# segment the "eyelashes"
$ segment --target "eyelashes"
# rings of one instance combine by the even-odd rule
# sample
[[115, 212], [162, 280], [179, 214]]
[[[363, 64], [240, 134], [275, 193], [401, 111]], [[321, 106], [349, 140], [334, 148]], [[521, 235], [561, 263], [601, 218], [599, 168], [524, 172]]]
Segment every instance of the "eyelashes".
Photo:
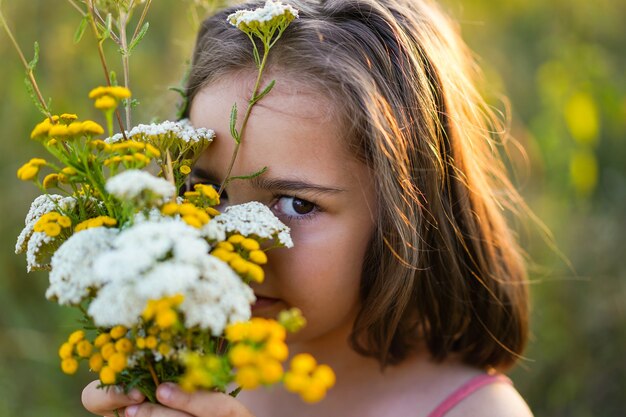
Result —
[[[283, 221], [292, 223], [294, 222], [311, 220], [322, 211], [319, 205], [307, 199], [301, 198], [296, 195], [275, 193], [270, 199], [262, 202], [267, 205], [278, 218]], [[185, 191], [192, 190], [196, 184], [202, 184], [209, 185], [218, 190], [220, 185], [217, 181], [201, 178], [195, 178], [190, 177], [185, 187], [181, 187], [180, 195], [183, 196]], [[224, 189], [220, 197], [220, 205], [214, 208], [221, 210], [229, 205], [229, 195]]]
[[299, 221], [308, 220], [317, 214], [320, 210], [319, 206], [312, 202], [293, 196], [282, 195], [278, 197], [276, 201], [271, 208], [278, 216], [286, 219]]

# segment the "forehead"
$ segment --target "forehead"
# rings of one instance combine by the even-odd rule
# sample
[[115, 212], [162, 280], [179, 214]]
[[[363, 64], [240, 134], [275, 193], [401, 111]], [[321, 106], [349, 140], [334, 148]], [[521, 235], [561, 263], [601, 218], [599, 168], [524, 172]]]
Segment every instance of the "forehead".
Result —
[[[277, 79], [273, 90], [253, 107], [245, 129], [236, 167], [240, 171], [260, 169], [266, 166], [275, 172], [294, 170], [308, 176], [307, 170], [334, 171], [351, 158], [335, 105], [324, 95], [300, 82], [271, 73], [265, 80]], [[221, 79], [205, 87], [196, 95], [191, 106], [190, 117], [194, 125], [216, 130], [216, 139], [199, 161], [199, 165], [210, 164], [212, 170], [224, 172], [235, 145], [230, 135], [229, 123], [232, 106], [236, 103], [238, 111], [237, 129], [240, 129], [246, 112], [247, 102], [255, 82], [254, 74], [241, 74]], [[261, 88], [270, 81], [265, 81]]]

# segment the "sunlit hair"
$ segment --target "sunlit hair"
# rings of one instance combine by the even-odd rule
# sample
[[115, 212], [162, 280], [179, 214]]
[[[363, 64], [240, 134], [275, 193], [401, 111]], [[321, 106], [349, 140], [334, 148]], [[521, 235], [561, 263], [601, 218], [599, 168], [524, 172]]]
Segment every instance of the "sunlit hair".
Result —
[[[300, 10], [300, 18], [293, 22], [271, 52], [270, 71], [309, 85], [329, 98], [342, 118], [347, 144], [375, 175], [378, 209], [378, 223], [365, 260], [360, 291], [361, 306], [350, 340], [354, 350], [377, 359], [384, 366], [402, 361], [423, 341], [437, 361], [456, 356], [476, 367], [504, 369], [516, 363], [526, 343], [528, 328], [528, 301], [525, 266], [518, 247], [505, 220], [505, 211], [522, 202], [508, 180], [498, 155], [500, 125], [474, 86], [477, 70], [469, 52], [452, 24], [431, 1], [422, 0], [330, 0], [326, 1], [289, 1]], [[255, 70], [248, 37], [225, 22], [229, 9], [205, 21], [198, 38], [188, 85], [188, 97], [191, 102], [201, 88], [235, 72]], [[258, 1], [239, 7], [254, 8], [263, 3]]]

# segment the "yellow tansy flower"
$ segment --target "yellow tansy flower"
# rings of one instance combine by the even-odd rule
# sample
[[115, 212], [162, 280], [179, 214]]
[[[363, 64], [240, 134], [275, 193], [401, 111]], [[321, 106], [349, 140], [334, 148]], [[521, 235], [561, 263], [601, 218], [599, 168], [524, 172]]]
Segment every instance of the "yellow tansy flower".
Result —
[[59, 355], [61, 359], [65, 359], [71, 357], [72, 357], [74, 345], [68, 342], [64, 342], [59, 349]]
[[121, 338], [115, 342], [115, 347], [116, 351], [123, 353], [127, 353], [131, 352], [133, 347], [132, 343], [129, 339], [125, 338]]
[[89, 366], [91, 370], [95, 372], [99, 372], [102, 368], [104, 361], [102, 355], [98, 353], [95, 353], [90, 357], [89, 362]]
[[58, 184], [58, 174], [52, 173], [53, 174], [49, 174], [44, 178], [43, 182], [43, 186], [45, 189], [49, 189], [57, 186]]
[[127, 358], [125, 354], [118, 352], [110, 356], [107, 362], [109, 367], [116, 373], [120, 372], [126, 368], [127, 362]]
[[28, 163], [18, 169], [17, 174], [17, 176], [20, 180], [27, 181], [33, 180], [37, 175], [39, 171], [39, 167]]
[[75, 373], [77, 371], [78, 367], [78, 362], [76, 359], [72, 358], [67, 358], [62, 360], [61, 365], [62, 371], [66, 374], [70, 375]]
[[87, 340], [81, 340], [76, 346], [76, 350], [79, 357], [85, 358], [89, 357], [91, 355], [93, 348], [92, 344]]
[[104, 366], [100, 371], [99, 375], [100, 381], [104, 384], [110, 385], [115, 383], [116, 379], [116, 373], [108, 366]]
[[103, 346], [111, 340], [111, 338], [110, 334], [106, 333], [102, 333], [96, 337], [95, 342], [94, 340], [94, 345], [99, 348]]
[[82, 330], [77, 330], [70, 334], [70, 335], [68, 339], [68, 343], [75, 344], [84, 339], [86, 333]]
[[259, 372], [256, 367], [247, 367], [240, 368], [237, 372], [235, 378], [236, 383], [243, 389], [254, 389], [258, 387], [261, 381], [260, 377]]
[[96, 100], [94, 104], [95, 108], [101, 110], [109, 110], [113, 109], [117, 106], [117, 102], [113, 97], [106, 95], [96, 99]]
[[126, 327], [124, 326], [118, 325], [120, 326], [116, 326], [111, 329], [110, 334], [112, 338], [117, 340], [126, 335], [127, 331], [128, 331]]
[[54, 223], [50, 222], [43, 225], [43, 232], [47, 234], [47, 235], [51, 237], [55, 237], [59, 235], [61, 232], [61, 227], [58, 223]]

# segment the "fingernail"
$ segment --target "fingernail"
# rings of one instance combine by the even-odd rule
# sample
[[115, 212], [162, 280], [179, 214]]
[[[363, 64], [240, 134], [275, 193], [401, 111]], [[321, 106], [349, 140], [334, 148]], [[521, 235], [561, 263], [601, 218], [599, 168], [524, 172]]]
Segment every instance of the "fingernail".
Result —
[[170, 400], [173, 397], [174, 393], [174, 387], [171, 385], [173, 384], [165, 383], [159, 386], [157, 391], [157, 395], [159, 399], [166, 401]]
[[134, 417], [136, 414], [138, 410], [139, 406], [138, 405], [134, 405], [126, 408], [125, 411], [126, 417]]
[[138, 390], [134, 389], [129, 392], [128, 396], [131, 400], [136, 401], [142, 401], [144, 397], [142, 393]]

